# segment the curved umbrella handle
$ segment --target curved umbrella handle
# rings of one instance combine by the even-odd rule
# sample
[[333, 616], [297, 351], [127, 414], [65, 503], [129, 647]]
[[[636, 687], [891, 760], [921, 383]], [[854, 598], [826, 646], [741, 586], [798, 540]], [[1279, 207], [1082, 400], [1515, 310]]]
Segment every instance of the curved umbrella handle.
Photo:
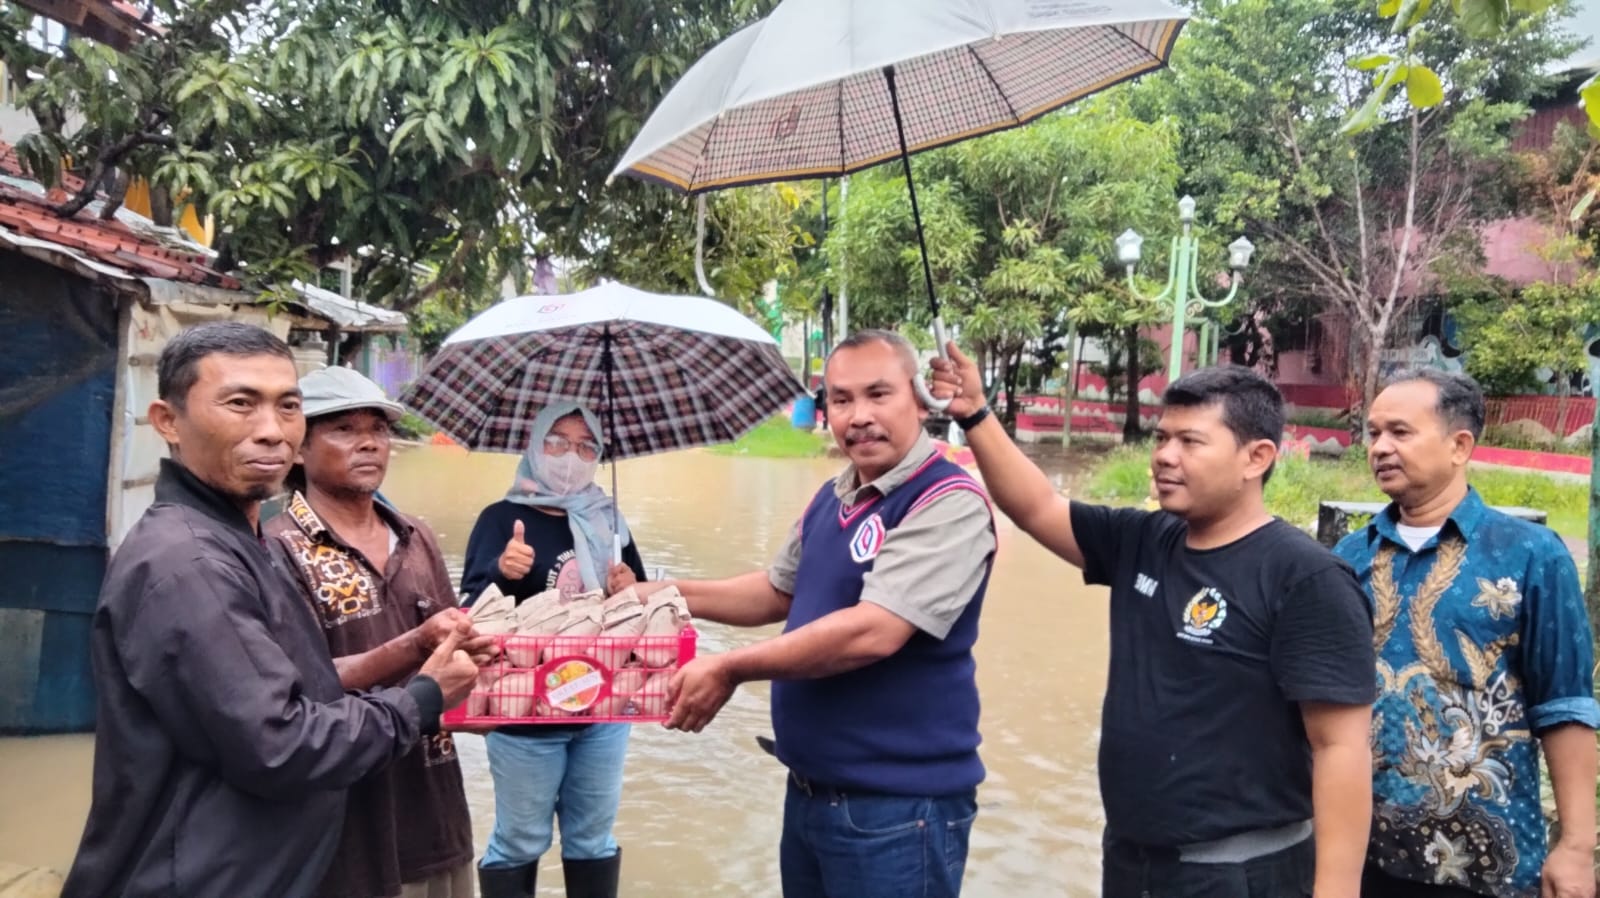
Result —
[[[945, 411], [951, 403], [952, 399], [938, 399], [933, 396], [925, 379], [919, 376], [913, 379], [913, 385], [917, 396], [924, 406], [931, 411], [941, 413]], [[946, 329], [941, 315], [936, 315], [934, 319], [934, 330], [938, 354], [941, 359], [948, 359], [946, 347], [948, 340]]]
[[938, 399], [933, 396], [926, 382], [920, 377], [914, 381], [914, 389], [917, 396], [925, 407], [934, 412], [944, 412], [952, 401], [948, 399]]

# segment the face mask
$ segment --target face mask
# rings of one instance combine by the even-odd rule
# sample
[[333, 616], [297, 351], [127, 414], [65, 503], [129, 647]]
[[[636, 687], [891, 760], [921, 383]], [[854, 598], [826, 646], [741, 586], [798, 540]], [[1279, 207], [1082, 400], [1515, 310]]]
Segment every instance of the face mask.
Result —
[[544, 481], [555, 494], [561, 496], [570, 496], [580, 491], [592, 483], [598, 467], [598, 461], [584, 461], [576, 451], [570, 451], [564, 455], [558, 456], [545, 455], [542, 459]]

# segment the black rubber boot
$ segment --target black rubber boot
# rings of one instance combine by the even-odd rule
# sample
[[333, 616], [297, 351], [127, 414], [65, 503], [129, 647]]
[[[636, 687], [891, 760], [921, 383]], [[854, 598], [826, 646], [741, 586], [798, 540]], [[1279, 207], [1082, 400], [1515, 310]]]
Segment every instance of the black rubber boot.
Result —
[[609, 858], [594, 860], [575, 860], [563, 859], [563, 865], [567, 898], [617, 898], [620, 876], [621, 851], [619, 847], [617, 854]]
[[537, 863], [514, 867], [497, 867], [491, 868], [477, 867], [479, 898], [534, 898], [537, 872]]

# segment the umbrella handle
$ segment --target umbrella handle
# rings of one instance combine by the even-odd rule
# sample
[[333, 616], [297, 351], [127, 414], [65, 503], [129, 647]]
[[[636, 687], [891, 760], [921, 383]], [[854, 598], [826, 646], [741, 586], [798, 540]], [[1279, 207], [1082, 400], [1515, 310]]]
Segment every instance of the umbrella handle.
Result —
[[935, 398], [924, 380], [918, 378], [914, 383], [914, 389], [917, 396], [925, 407], [934, 412], [943, 412], [950, 404], [951, 400]]
[[[918, 376], [913, 382], [914, 389], [919, 399], [926, 408], [933, 412], [943, 413], [951, 403], [952, 399], [938, 399], [933, 396], [925, 380]], [[945, 325], [942, 319], [942, 315], [936, 315], [933, 324], [937, 351], [940, 359], [948, 359], [947, 349], [948, 337]]]

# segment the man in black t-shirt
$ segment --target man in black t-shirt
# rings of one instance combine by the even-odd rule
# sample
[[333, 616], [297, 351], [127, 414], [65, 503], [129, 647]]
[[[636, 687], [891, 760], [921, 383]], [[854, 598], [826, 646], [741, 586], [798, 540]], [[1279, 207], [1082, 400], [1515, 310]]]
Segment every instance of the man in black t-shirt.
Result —
[[1181, 378], [1167, 389], [1153, 447], [1152, 470], [1162, 510], [1113, 509], [1067, 501], [1016, 447], [985, 406], [977, 367], [952, 345], [950, 362], [935, 361], [935, 395], [953, 398], [949, 411], [964, 429], [994, 502], [1025, 532], [1083, 571], [1087, 583], [1111, 586], [1111, 661], [1102, 721], [1099, 773], [1105, 814], [1103, 897], [1184, 895], [1188, 898], [1357, 898], [1371, 816], [1370, 707], [1375, 695], [1373, 626], [1365, 598], [1350, 569], [1300, 531], [1266, 512], [1263, 497], [1284, 425], [1283, 399], [1272, 385], [1247, 368], [1213, 367]]

